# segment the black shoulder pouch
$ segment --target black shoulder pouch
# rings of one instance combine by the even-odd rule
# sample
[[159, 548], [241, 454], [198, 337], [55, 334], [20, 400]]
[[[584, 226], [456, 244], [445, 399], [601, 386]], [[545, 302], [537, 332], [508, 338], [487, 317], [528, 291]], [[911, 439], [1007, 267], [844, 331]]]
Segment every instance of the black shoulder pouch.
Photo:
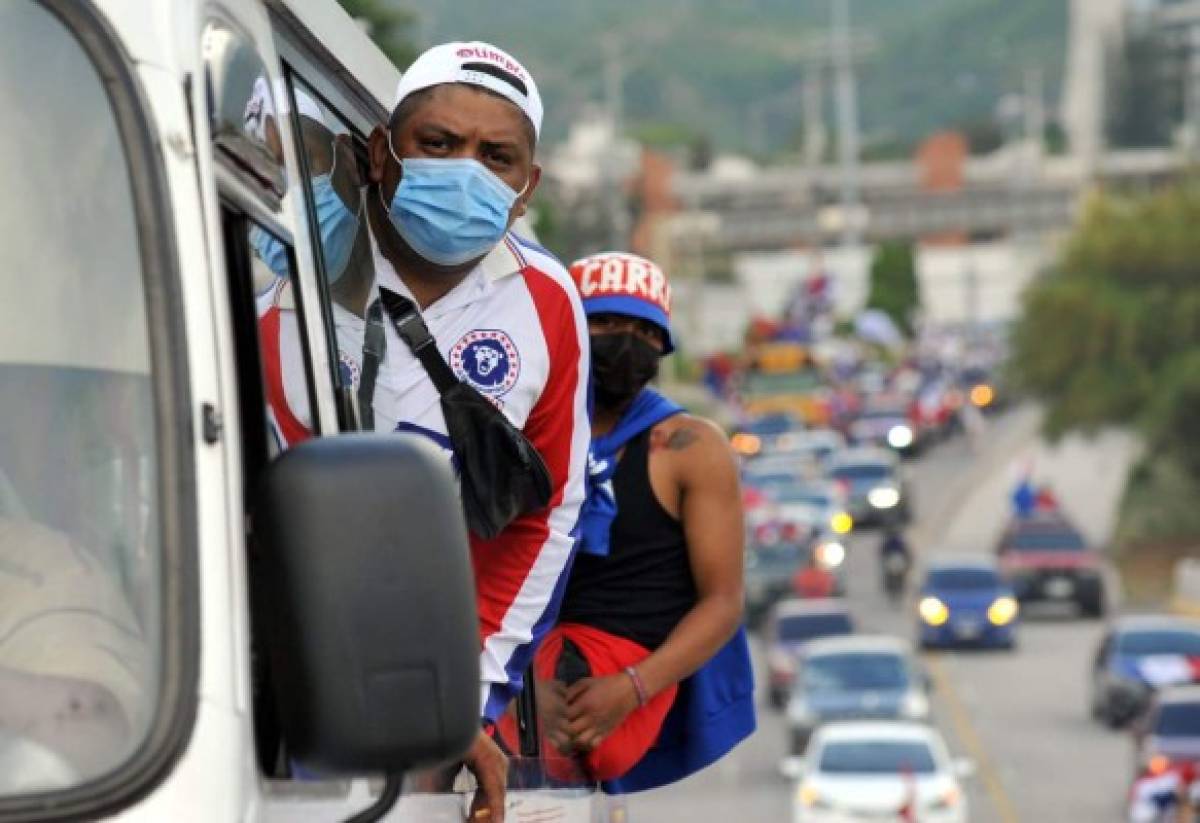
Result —
[[552, 490], [551, 477], [542, 457], [527, 439], [496, 406], [472, 387], [457, 378], [440, 354], [435, 341], [412, 301], [388, 289], [380, 288], [382, 307], [399, 336], [418, 359], [438, 390], [449, 437], [459, 468], [463, 508], [469, 530], [484, 539], [494, 538], [518, 516], [545, 508], [549, 503]]

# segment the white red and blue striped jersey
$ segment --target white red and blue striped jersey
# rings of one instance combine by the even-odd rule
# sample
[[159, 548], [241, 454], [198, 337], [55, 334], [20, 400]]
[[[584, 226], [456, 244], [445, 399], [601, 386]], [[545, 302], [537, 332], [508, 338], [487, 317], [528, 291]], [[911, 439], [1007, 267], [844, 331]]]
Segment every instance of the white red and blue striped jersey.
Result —
[[[521, 688], [521, 677], [537, 644], [556, 617], [575, 540], [590, 434], [587, 407], [589, 363], [586, 324], [576, 289], [562, 265], [546, 251], [510, 234], [456, 287], [422, 311], [422, 316], [455, 374], [494, 402], [540, 453], [552, 476], [553, 492], [548, 509], [520, 517], [492, 541], [470, 535], [480, 623], [482, 715], [495, 720]], [[407, 431], [425, 436], [452, 455], [438, 393], [422, 366], [390, 325], [384, 324], [386, 347], [375, 386], [373, 408], [377, 431]], [[260, 326], [274, 426], [286, 445], [306, 437], [310, 420], [295, 315], [287, 309], [286, 287], [277, 287], [260, 298]], [[361, 372], [364, 320], [337, 306], [334, 315], [340, 369], [356, 389]], [[376, 283], [411, 298], [412, 294], [373, 243]], [[272, 389], [272, 368], [281, 374]]]

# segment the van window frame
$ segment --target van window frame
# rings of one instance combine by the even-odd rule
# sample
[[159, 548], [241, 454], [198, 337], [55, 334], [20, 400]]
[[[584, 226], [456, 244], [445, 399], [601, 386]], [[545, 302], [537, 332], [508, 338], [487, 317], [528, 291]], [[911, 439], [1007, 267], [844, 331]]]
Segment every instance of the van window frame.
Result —
[[[348, 128], [353, 139], [365, 148], [374, 126], [387, 120], [388, 113], [353, 77], [347, 68], [284, 7], [272, 4], [268, 8], [275, 48], [282, 65], [285, 89], [288, 98], [292, 135], [302, 179], [308, 180], [308, 159], [299, 138], [301, 130], [295, 96], [296, 85], [300, 84], [306, 92], [313, 95]], [[336, 363], [337, 340], [323, 252], [320, 246], [320, 233], [310, 186], [305, 184], [303, 212], [313, 245], [312, 252], [318, 276], [317, 285], [321, 303], [320, 318], [330, 353], [330, 376], [335, 394], [339, 427], [342, 432], [361, 431], [361, 419], [356, 397], [351, 397], [340, 384]]]
[[[349, 134], [355, 145], [355, 155], [367, 152], [367, 137], [351, 119], [343, 115], [342, 111], [300, 73], [287, 60], [283, 60], [284, 83], [289, 105], [291, 131], [302, 183], [303, 197], [303, 214], [308, 227], [317, 279], [316, 285], [321, 305], [321, 323], [330, 353], [330, 376], [335, 394], [340, 432], [362, 431], [361, 420], [356, 397], [351, 397], [341, 385], [335, 354], [338, 347], [324, 250], [321, 246], [321, 233], [311, 186], [310, 161], [300, 136], [302, 132], [299, 109], [295, 96], [297, 85], [313, 96], [344, 124], [349, 124]], [[364, 207], [363, 220], [367, 220]]]
[[331, 52], [284, 8], [272, 2], [268, 9], [276, 51], [285, 67], [320, 97], [366, 140], [377, 123], [385, 123], [390, 113], [373, 98]]
[[150, 380], [154, 401], [161, 566], [161, 671], [153, 718], [133, 755], [108, 774], [67, 789], [0, 798], [0, 820], [51, 821], [109, 816], [129, 807], [155, 790], [174, 768], [190, 740], [197, 712], [200, 653], [198, 534], [194, 438], [198, 410], [193, 401], [187, 364], [189, 351], [182, 330], [186, 329], [171, 200], [160, 152], [162, 140], [149, 113], [150, 108], [133, 66], [110, 23], [90, 0], [39, 0], [40, 6], [59, 21], [89, 59], [103, 85], [122, 144], [136, 220], [151, 365]]

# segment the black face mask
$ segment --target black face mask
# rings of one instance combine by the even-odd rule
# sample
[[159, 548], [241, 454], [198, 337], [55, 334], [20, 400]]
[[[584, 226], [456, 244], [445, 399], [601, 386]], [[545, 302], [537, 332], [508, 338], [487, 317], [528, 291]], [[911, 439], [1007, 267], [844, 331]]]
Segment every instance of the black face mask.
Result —
[[606, 409], [621, 409], [631, 401], [644, 386], [657, 376], [661, 353], [650, 343], [633, 333], [612, 333], [591, 335], [592, 373], [596, 404]]

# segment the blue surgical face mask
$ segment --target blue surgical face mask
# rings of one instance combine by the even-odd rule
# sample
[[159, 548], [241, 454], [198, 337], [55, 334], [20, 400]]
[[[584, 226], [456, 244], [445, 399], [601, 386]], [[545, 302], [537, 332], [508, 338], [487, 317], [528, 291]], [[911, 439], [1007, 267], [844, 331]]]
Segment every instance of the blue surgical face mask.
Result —
[[[312, 193], [319, 226], [321, 247], [329, 285], [336, 283], [345, 273], [357, 234], [359, 220], [358, 213], [349, 211], [332, 186], [332, 176], [337, 157], [335, 145], [334, 150], [334, 165], [330, 173], [311, 177]], [[286, 246], [271, 234], [257, 226], [251, 226], [251, 244], [256, 253], [276, 276], [285, 278], [289, 276], [289, 269]]]
[[393, 227], [415, 252], [429, 262], [443, 266], [456, 266], [485, 255], [502, 239], [507, 229], [511, 208], [521, 193], [516, 192], [475, 159], [397, 158], [388, 135], [389, 149], [402, 169], [402, 177], [389, 205], [384, 203]]
[[289, 276], [289, 266], [286, 246], [273, 235], [254, 224], [250, 230], [250, 239], [252, 247], [257, 255], [277, 277], [285, 278]]
[[[359, 220], [357, 212], [351, 212], [334, 189], [332, 183], [333, 168], [330, 173], [313, 177], [311, 183], [315, 209], [319, 226], [321, 247], [324, 258], [326, 274], [329, 285], [335, 284], [346, 271], [358, 232]], [[337, 148], [335, 144], [334, 149], [334, 168], [336, 168]]]

